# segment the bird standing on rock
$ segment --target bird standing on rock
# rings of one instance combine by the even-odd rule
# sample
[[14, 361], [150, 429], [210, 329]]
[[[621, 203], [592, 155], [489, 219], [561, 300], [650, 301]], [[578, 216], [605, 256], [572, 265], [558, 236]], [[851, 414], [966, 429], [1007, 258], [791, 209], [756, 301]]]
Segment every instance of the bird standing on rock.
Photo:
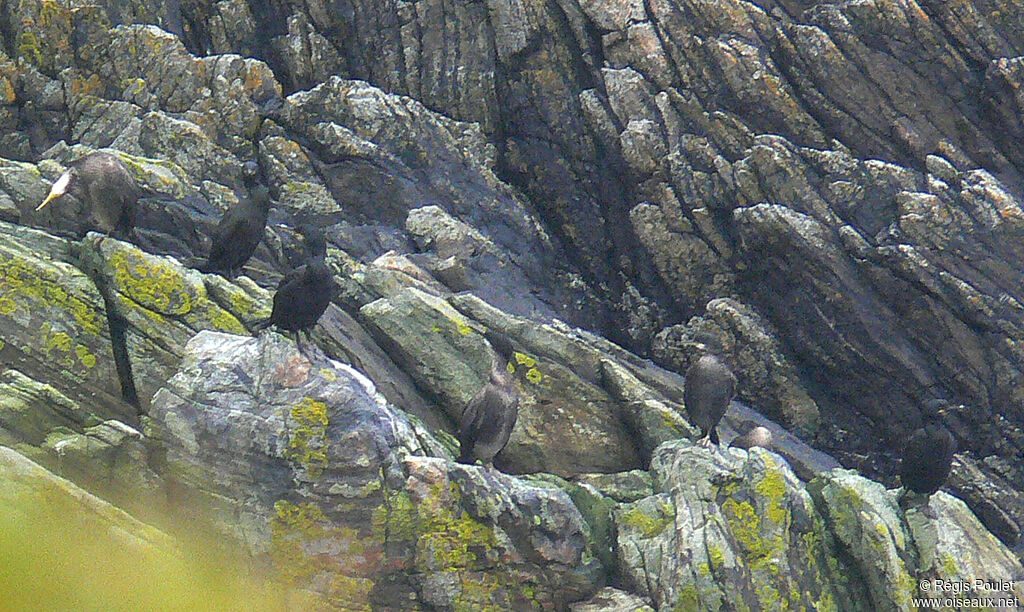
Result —
[[471, 400], [461, 418], [458, 436], [460, 444], [459, 463], [471, 464], [478, 459], [483, 462], [486, 468], [493, 469], [493, 459], [507, 444], [518, 417], [519, 393], [508, 365], [513, 356], [514, 350], [509, 339], [489, 331], [485, 336], [494, 350], [491, 369], [488, 381]]
[[114, 155], [101, 150], [87, 155], [70, 164], [66, 171], [54, 182], [47, 197], [35, 210], [39, 211], [55, 200], [65, 196], [70, 196], [85, 206], [89, 216], [87, 223], [92, 228], [117, 238], [128, 239], [135, 226], [138, 200], [142, 194], [140, 187], [120, 159]]
[[911, 434], [904, 448], [900, 468], [900, 476], [904, 491], [900, 498], [900, 506], [907, 507], [914, 505], [911, 493], [924, 497], [924, 513], [934, 519], [934, 514], [928, 505], [929, 498], [942, 487], [950, 473], [953, 457], [957, 449], [957, 444], [951, 433], [942, 424], [941, 419], [948, 409], [948, 402], [940, 398], [927, 401], [922, 409], [923, 425]]
[[279, 330], [294, 332], [296, 344], [301, 348], [299, 341], [299, 332], [305, 332], [309, 340], [309, 331], [317, 322], [329, 305], [334, 292], [333, 275], [325, 262], [326, 250], [326, 240], [321, 230], [311, 225], [305, 225], [300, 228], [306, 246], [307, 258], [304, 264], [288, 273], [280, 282], [273, 299], [273, 306], [271, 316], [255, 324], [254, 329], [258, 331], [275, 325]]
[[222, 273], [232, 278], [252, 255], [263, 237], [271, 202], [268, 188], [259, 181], [259, 166], [253, 162], [247, 162], [243, 167], [243, 181], [248, 191], [248, 196], [243, 196], [222, 217], [212, 237], [211, 245], [207, 261], [199, 270], [206, 273]]
[[709, 447], [710, 443], [719, 444], [716, 426], [724, 415], [735, 393], [736, 379], [729, 367], [719, 355], [722, 350], [721, 343], [717, 336], [709, 333], [702, 333], [695, 337], [699, 348], [704, 354], [689, 367], [685, 375], [684, 396], [685, 408], [691, 423], [699, 428], [702, 436], [698, 442], [701, 446]]

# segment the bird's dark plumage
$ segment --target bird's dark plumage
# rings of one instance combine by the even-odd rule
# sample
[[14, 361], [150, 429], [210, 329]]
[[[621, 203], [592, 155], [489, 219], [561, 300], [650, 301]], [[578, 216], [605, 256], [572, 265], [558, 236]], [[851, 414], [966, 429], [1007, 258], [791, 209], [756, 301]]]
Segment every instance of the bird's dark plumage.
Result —
[[259, 168], [254, 162], [248, 162], [243, 169], [243, 179], [249, 195], [244, 196], [224, 214], [213, 235], [209, 254], [206, 263], [200, 267], [201, 271], [209, 273], [222, 273], [231, 276], [245, 264], [252, 255], [263, 237], [271, 202], [269, 191], [259, 180]]
[[459, 463], [471, 464], [479, 458], [486, 466], [492, 466], [494, 458], [507, 444], [518, 417], [519, 394], [513, 377], [508, 368], [508, 363], [512, 359], [513, 347], [506, 337], [489, 332], [486, 336], [495, 352], [488, 381], [472, 399], [463, 413], [458, 434], [460, 445]]
[[282, 330], [295, 332], [307, 331], [315, 325], [327, 308], [333, 295], [333, 275], [324, 260], [326, 252], [326, 242], [322, 233], [318, 228], [307, 226], [302, 229], [308, 255], [303, 265], [293, 270], [282, 279], [274, 296], [271, 316], [255, 325], [256, 330], [264, 329], [273, 325]]
[[724, 415], [735, 392], [736, 379], [727, 364], [711, 351], [719, 351], [717, 339], [709, 340], [700, 344], [707, 352], [688, 368], [685, 376], [684, 395], [685, 408], [691, 423], [700, 429], [702, 436], [701, 443], [705, 444], [707, 440], [717, 445], [719, 441], [716, 426]]
[[941, 424], [941, 414], [945, 409], [946, 403], [942, 400], [932, 400], [926, 404], [923, 410], [923, 426], [912, 433], [904, 447], [900, 470], [901, 482], [905, 489], [924, 496], [930, 496], [940, 489], [945, 482], [950, 472], [953, 457], [957, 447], [956, 442], [951, 433]]
[[53, 201], [64, 196], [70, 196], [84, 205], [88, 219], [86, 224], [93, 229], [122, 238], [128, 238], [135, 226], [138, 200], [142, 193], [141, 188], [119, 158], [112, 154], [100, 151], [86, 155], [70, 164], [67, 170], [54, 182], [47, 197], [36, 209], [37, 212]]

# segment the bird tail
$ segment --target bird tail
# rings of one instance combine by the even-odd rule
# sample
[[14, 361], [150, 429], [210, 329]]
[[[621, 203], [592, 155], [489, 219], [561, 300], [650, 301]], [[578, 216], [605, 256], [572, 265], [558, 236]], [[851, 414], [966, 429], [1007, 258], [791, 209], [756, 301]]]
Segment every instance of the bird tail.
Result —
[[716, 445], [719, 445], [720, 443], [717, 431], [717, 427], [712, 427], [709, 433], [709, 437], [711, 442]]
[[253, 332], [258, 332], [268, 328], [273, 324], [271, 317], [266, 318], [256, 322], [252, 326]]

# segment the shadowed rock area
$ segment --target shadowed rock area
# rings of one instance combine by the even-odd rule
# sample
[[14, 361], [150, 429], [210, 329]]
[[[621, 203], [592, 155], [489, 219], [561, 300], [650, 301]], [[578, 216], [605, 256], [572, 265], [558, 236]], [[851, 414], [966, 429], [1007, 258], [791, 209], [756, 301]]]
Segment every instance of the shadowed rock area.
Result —
[[[296, 609], [799, 609], [840, 610], [907, 609], [921, 579], [1020, 579], [1024, 517], [1024, 331], [1020, 136], [1024, 8], [1011, 2], [632, 2], [625, 0], [472, 3], [239, 0], [0, 2], [0, 444], [177, 538], [184, 534], [166, 515], [188, 516], [300, 593]], [[68, 198], [34, 211], [68, 163], [98, 148], [118, 154], [146, 192], [131, 242], [87, 234], [80, 203]], [[488, 374], [487, 330], [509, 336], [516, 351], [509, 366], [521, 398], [518, 423], [493, 472], [453, 463], [455, 423]], [[324, 228], [337, 293], [313, 334], [309, 357], [276, 333], [250, 338], [254, 323], [267, 316], [276, 282], [304, 257], [296, 227], [304, 221]], [[691, 446], [681, 377], [695, 357], [695, 337], [715, 333], [738, 379], [737, 397], [719, 428], [724, 442], [758, 424], [772, 429], [775, 451], [708, 451]], [[898, 456], [924, 401], [949, 399], [945, 422], [960, 447], [947, 488], [931, 499], [937, 520], [896, 504]], [[246, 161], [257, 161], [273, 202], [264, 239], [240, 276], [232, 280], [196, 272], [221, 213], [245, 194], [241, 174]]]

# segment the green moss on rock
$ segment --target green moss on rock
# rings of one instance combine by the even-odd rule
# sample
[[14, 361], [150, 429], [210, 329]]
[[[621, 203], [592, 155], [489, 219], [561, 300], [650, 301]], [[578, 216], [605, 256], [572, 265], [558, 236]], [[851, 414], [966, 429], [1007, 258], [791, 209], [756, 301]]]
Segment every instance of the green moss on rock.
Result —
[[639, 505], [634, 505], [619, 516], [619, 523], [633, 528], [637, 530], [646, 538], [651, 538], [656, 536], [661, 533], [672, 520], [672, 514], [667, 514], [666, 510], [671, 511], [671, 508], [660, 507], [662, 511], [656, 515], [651, 514], [646, 511], [646, 507]]

